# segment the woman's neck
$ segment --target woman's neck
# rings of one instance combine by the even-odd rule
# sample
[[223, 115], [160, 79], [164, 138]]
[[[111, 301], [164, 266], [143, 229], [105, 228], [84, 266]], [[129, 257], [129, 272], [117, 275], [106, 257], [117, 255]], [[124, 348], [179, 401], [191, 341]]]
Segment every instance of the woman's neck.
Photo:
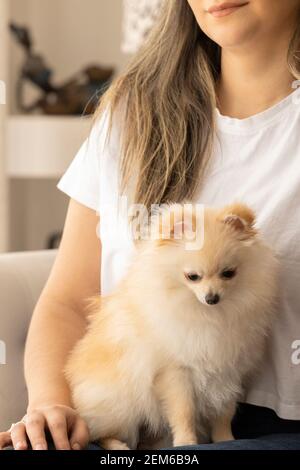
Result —
[[218, 104], [221, 114], [232, 117], [242, 119], [261, 112], [274, 105], [293, 91], [292, 84], [294, 79], [288, 68], [287, 59], [287, 52], [290, 39], [290, 33], [287, 37], [268, 45], [264, 48], [258, 47], [252, 47], [247, 50], [222, 50], [221, 71], [222, 69], [221, 77], [218, 86]]

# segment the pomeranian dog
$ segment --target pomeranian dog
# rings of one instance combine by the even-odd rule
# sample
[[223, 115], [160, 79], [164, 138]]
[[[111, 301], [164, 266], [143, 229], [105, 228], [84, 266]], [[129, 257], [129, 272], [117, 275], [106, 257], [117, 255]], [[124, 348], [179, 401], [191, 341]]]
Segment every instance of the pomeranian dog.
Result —
[[[88, 424], [91, 439], [107, 450], [136, 449], [144, 441], [143, 448], [160, 448], [162, 439], [171, 436], [173, 446], [192, 445], [206, 441], [208, 437], [215, 442], [232, 439], [231, 422], [237, 403], [243, 396], [243, 387], [262, 359], [265, 341], [274, 317], [277, 288], [277, 260], [271, 249], [264, 243], [255, 227], [255, 216], [248, 207], [238, 203], [221, 209], [205, 208], [202, 215], [202, 223], [197, 223], [198, 205], [189, 206], [189, 221], [182, 217], [182, 204], [173, 204], [163, 210], [164, 215], [171, 214], [169, 237], [165, 237], [164, 218], [160, 218], [158, 236], [139, 242], [135, 258], [127, 274], [113, 294], [95, 300], [88, 331], [71, 352], [66, 368], [66, 375], [71, 387], [74, 406]], [[196, 249], [187, 249], [187, 239], [201, 231], [203, 235], [203, 244]], [[182, 237], [175, 236], [176, 230], [181, 225]]]

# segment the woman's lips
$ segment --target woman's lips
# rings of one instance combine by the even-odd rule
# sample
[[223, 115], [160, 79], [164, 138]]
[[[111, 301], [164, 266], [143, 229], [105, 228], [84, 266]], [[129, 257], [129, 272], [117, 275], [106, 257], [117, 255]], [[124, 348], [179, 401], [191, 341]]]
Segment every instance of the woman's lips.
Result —
[[207, 10], [212, 16], [217, 17], [223, 17], [229, 15], [234, 12], [246, 5], [249, 3], [247, 2], [246, 2], [242, 4], [232, 3], [224, 3], [220, 5], [211, 7]]

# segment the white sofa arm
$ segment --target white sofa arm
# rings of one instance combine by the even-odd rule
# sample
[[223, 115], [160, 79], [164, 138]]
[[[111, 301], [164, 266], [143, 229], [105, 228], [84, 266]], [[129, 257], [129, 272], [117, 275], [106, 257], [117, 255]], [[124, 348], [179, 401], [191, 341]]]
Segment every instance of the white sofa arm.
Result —
[[[47, 279], [56, 254], [55, 250], [47, 251], [0, 254], [0, 341], [2, 353], [0, 359], [0, 431], [5, 430], [14, 422], [20, 419], [25, 412], [27, 404], [27, 395], [23, 372], [23, 360], [24, 346], [31, 316], [35, 305]], [[5, 364], [1, 364], [5, 348]]]

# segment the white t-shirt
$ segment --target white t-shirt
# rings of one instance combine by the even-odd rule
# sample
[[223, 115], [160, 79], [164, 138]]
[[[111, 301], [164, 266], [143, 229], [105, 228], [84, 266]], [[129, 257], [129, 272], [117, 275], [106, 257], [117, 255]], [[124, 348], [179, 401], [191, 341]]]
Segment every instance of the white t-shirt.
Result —
[[[205, 183], [195, 201], [206, 205], [221, 206], [236, 200], [244, 202], [252, 207], [257, 212], [257, 224], [268, 242], [275, 248], [281, 259], [281, 275], [279, 313], [268, 348], [268, 354], [261, 370], [245, 397], [246, 402], [274, 409], [280, 417], [300, 421], [300, 134], [300, 88], [280, 102], [262, 113], [242, 120], [222, 116], [217, 110], [217, 128], [214, 149]], [[89, 138], [83, 145], [57, 186], [72, 198], [101, 214], [100, 233], [102, 245], [101, 280], [101, 293], [106, 294], [112, 291], [120, 279], [125, 275], [134, 250], [134, 245], [128, 236], [123, 236], [127, 229], [125, 217], [122, 225], [116, 226], [118, 201], [118, 166], [120, 135], [118, 126], [115, 122], [110, 140], [105, 140], [108, 127], [108, 112], [94, 127]]]

